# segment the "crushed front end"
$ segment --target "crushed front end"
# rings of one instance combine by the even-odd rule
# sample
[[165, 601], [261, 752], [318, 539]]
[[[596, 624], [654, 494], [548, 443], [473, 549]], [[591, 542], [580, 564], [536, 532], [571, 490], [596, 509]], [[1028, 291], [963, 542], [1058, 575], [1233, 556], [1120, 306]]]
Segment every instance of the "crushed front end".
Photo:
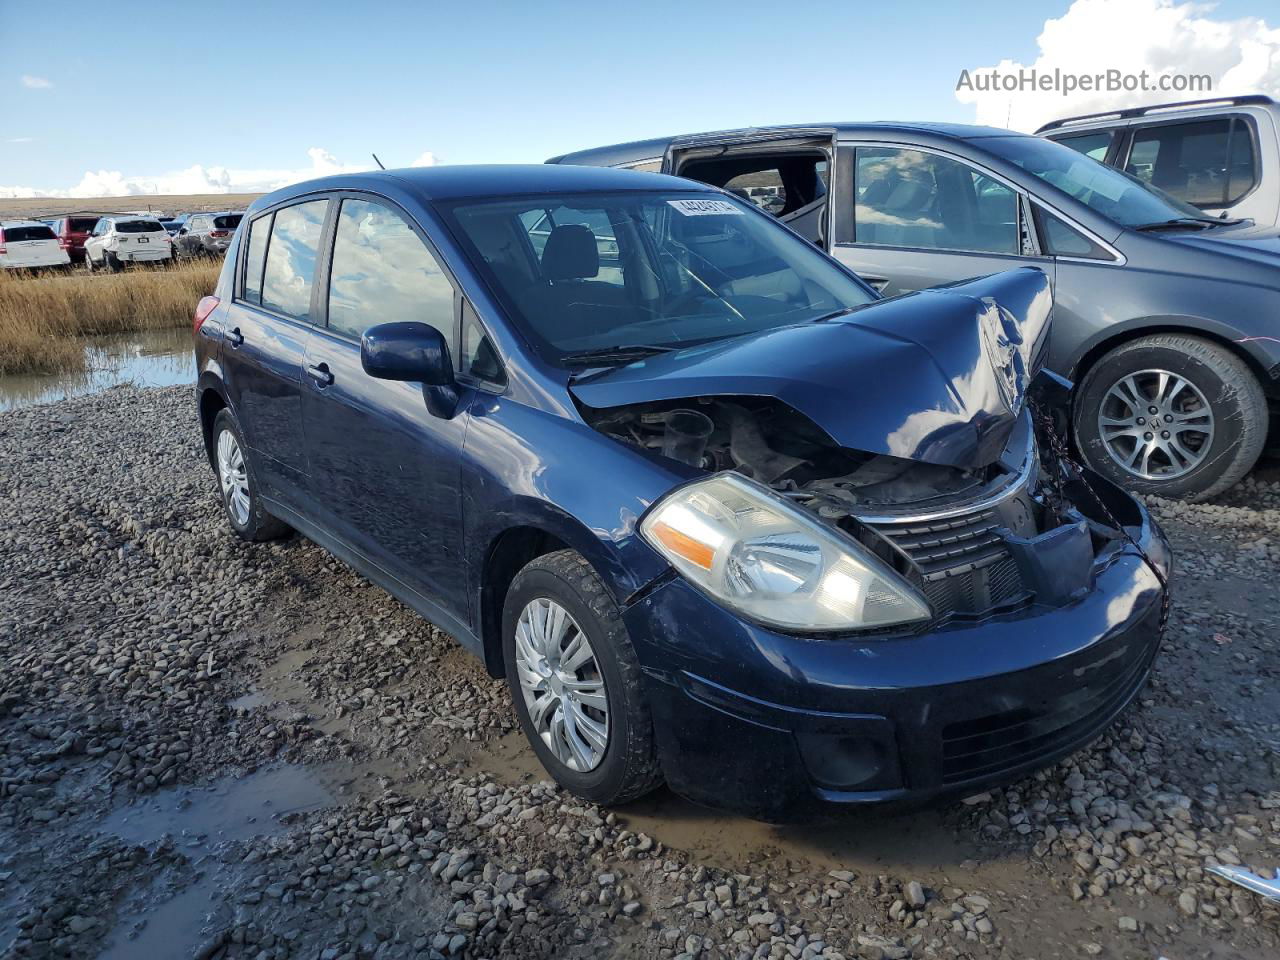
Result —
[[[962, 415], [941, 417], [936, 408], [890, 415], [896, 430], [858, 433], [858, 424], [836, 419], [829, 401], [787, 387], [772, 396], [688, 393], [582, 410], [592, 427], [651, 454], [681, 461], [692, 477], [744, 477], [765, 496], [791, 505], [873, 557], [883, 581], [922, 601], [920, 615], [843, 631], [825, 623], [808, 629], [733, 607], [677, 568], [628, 602], [623, 614], [647, 677], [664, 773], [673, 789], [693, 799], [775, 821], [807, 816], [814, 806], [920, 800], [969, 794], [1038, 769], [1096, 739], [1142, 688], [1156, 654], [1167, 608], [1168, 545], [1141, 504], [1125, 492], [1069, 461], [1051, 426], [1051, 398], [1031, 402], [1035, 366], [1006, 351], [1016, 369], [999, 393], [990, 380], [957, 404]], [[755, 550], [775, 581], [806, 576], [795, 542], [761, 536]], [[885, 437], [874, 449], [857, 449], [835, 437]], [[1025, 343], [1024, 360], [1039, 348]], [[848, 399], [850, 419], [861, 410]]]

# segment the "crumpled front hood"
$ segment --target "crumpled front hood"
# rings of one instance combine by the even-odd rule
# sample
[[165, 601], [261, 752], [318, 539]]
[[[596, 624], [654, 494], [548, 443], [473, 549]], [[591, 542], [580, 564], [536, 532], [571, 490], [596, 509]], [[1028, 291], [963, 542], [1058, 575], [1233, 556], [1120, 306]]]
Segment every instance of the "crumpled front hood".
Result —
[[952, 286], [932, 289], [877, 303], [835, 320], [792, 326], [663, 354], [572, 383], [569, 388], [582, 404], [595, 408], [708, 396], [773, 396], [811, 419], [842, 447], [962, 468], [983, 467], [999, 458], [1022, 409], [1028, 387], [1047, 344], [1052, 297], [1047, 278], [1037, 268], [1022, 268]]

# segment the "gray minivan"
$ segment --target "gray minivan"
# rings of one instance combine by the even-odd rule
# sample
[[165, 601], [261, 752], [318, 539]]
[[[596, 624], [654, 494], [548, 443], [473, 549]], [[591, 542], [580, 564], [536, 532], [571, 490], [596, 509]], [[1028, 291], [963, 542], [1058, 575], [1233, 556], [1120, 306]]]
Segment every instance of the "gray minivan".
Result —
[[1001, 129], [947, 124], [843, 123], [736, 130], [629, 143], [566, 154], [547, 162], [661, 170], [719, 186], [756, 202], [890, 296], [1031, 264], [1043, 269], [1054, 287], [1055, 311], [1049, 366], [1076, 382], [1073, 418], [1077, 448], [1096, 470], [1131, 489], [1171, 497], [1205, 498], [1235, 483], [1251, 468], [1265, 445], [1271, 401], [1280, 396], [1280, 232], [1245, 221], [1219, 219], [1058, 143]]

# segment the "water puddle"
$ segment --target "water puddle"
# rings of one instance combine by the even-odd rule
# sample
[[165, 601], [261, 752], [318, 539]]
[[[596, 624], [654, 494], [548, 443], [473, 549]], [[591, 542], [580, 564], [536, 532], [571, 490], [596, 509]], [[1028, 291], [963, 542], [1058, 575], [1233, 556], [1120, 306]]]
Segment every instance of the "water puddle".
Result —
[[0, 376], [0, 411], [55, 402], [69, 397], [96, 393], [117, 385], [129, 383], [147, 388], [195, 383], [195, 368], [190, 331], [186, 326], [172, 329], [91, 338], [86, 350], [87, 369], [62, 374]]
[[315, 770], [297, 766], [283, 766], [263, 770], [245, 777], [227, 777], [202, 788], [184, 788], [167, 792], [114, 811], [97, 829], [131, 843], [150, 844], [170, 835], [179, 846], [198, 847], [270, 834], [283, 828], [279, 821], [285, 815], [317, 809], [334, 804], [334, 795]]

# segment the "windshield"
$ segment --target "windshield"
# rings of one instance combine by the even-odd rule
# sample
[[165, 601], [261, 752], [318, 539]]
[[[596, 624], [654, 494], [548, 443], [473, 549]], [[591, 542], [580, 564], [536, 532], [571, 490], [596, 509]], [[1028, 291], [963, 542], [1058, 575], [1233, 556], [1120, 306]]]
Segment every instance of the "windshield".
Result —
[[1203, 212], [1111, 167], [1081, 154], [1061, 144], [1035, 137], [1011, 137], [986, 138], [983, 143], [994, 153], [1016, 164], [1034, 176], [1062, 190], [1100, 214], [1124, 226], [1134, 227], [1182, 219], [1206, 220]]
[[452, 203], [444, 210], [505, 306], [543, 354], [554, 362], [572, 366], [572, 355], [623, 347], [675, 348], [818, 319], [870, 303], [876, 296], [815, 248], [742, 201], [708, 194], [628, 192], [554, 195]]

